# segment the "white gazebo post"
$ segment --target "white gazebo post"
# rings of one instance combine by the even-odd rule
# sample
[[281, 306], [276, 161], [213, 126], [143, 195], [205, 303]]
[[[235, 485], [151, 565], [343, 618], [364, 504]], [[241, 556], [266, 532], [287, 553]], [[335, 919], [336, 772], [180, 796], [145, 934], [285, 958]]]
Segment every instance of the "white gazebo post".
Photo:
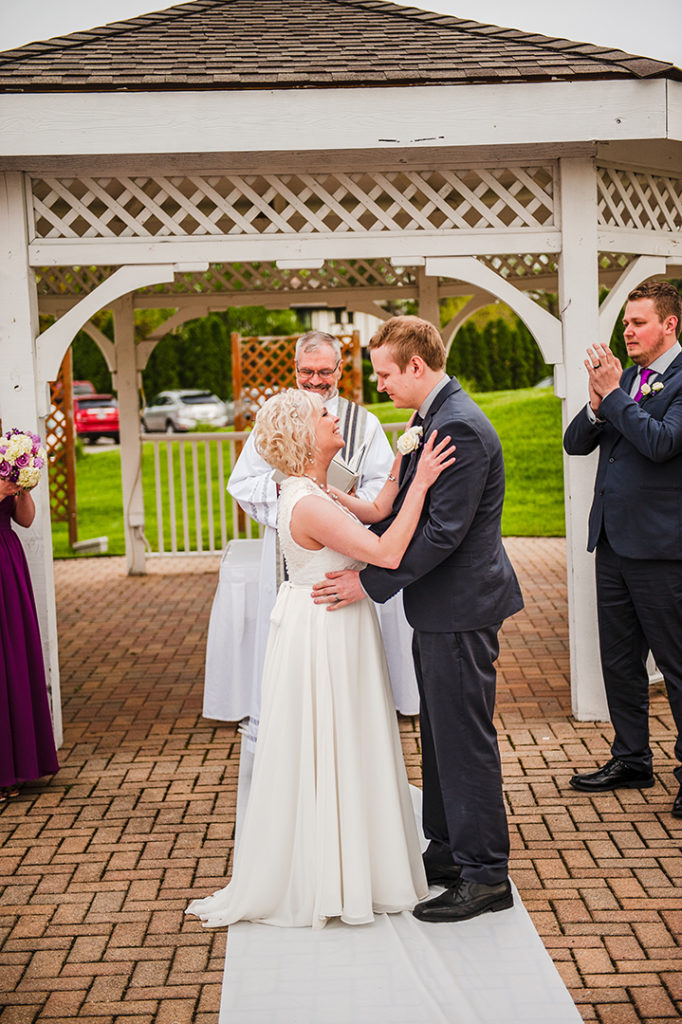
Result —
[[116, 363], [114, 386], [118, 393], [120, 428], [121, 469], [126, 557], [127, 572], [132, 575], [145, 573], [144, 510], [141, 463], [142, 447], [140, 438], [139, 389], [133, 303], [132, 293], [118, 299], [112, 305], [114, 328]]
[[[583, 362], [586, 347], [599, 339], [599, 306], [596, 168], [593, 159], [580, 157], [560, 159], [560, 188], [562, 248], [559, 264], [559, 294], [563, 341], [563, 365], [555, 368], [556, 391], [562, 398], [563, 429], [587, 400], [587, 377]], [[565, 502], [566, 513], [569, 627], [572, 703], [574, 716], [580, 720], [609, 719], [600, 667], [593, 555], [586, 551], [588, 514], [592, 499], [597, 456], [564, 457]]]
[[419, 316], [431, 323], [440, 330], [439, 282], [437, 277], [427, 276], [425, 266], [418, 266], [416, 270], [418, 293], [418, 302]]
[[[23, 175], [15, 172], [0, 174], [0, 307], [3, 312], [0, 322], [0, 414], [4, 431], [12, 427], [35, 431], [45, 438], [44, 419], [48, 411], [47, 382], [36, 379], [36, 339], [39, 328], [35, 276], [28, 264], [27, 206]], [[62, 724], [57, 651], [57, 629], [48, 482], [46, 471], [34, 494], [36, 517], [28, 532], [21, 530], [23, 546], [27, 557], [37, 607], [56, 746], [62, 746]]]

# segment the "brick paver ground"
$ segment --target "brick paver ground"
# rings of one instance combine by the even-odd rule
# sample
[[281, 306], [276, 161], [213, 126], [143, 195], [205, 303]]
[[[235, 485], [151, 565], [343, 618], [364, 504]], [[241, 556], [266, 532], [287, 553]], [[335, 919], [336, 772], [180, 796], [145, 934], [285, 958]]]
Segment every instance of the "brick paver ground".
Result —
[[[60, 753], [61, 771], [52, 781], [27, 786], [0, 814], [0, 1024], [77, 1021], [92, 1024], [216, 1024], [226, 941], [226, 930], [208, 931], [182, 913], [189, 900], [223, 885], [231, 862], [239, 749], [236, 727], [201, 719], [204, 646], [218, 563], [216, 558], [151, 560], [147, 577], [126, 578], [122, 558], [59, 561], [56, 566], [65, 741]], [[576, 723], [570, 716], [563, 540], [512, 539], [507, 546], [520, 574], [528, 608], [505, 625], [499, 669], [498, 721], [512, 838], [511, 872], [537, 928], [586, 1021], [614, 1024], [679, 1021], [682, 1009], [682, 823], [668, 814], [674, 792], [672, 719], [662, 689], [652, 695], [652, 735], [657, 783], [652, 789], [586, 797], [567, 787], [573, 771], [591, 768], [608, 757], [609, 728], [601, 723]], [[418, 723], [403, 717], [400, 728], [410, 777], [419, 781]]]

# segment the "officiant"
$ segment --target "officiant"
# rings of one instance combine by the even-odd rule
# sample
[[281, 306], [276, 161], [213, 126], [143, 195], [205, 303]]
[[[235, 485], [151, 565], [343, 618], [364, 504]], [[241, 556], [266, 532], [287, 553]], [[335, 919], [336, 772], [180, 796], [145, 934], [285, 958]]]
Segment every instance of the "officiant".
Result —
[[[297, 388], [319, 394], [331, 415], [339, 418], [339, 428], [346, 444], [330, 471], [329, 481], [347, 490], [351, 487], [360, 498], [373, 500], [382, 488], [391, 470], [394, 456], [385, 433], [377, 417], [363, 407], [339, 395], [338, 387], [342, 372], [342, 351], [339, 339], [324, 332], [312, 331], [299, 338], [295, 350], [295, 368]], [[277, 549], [276, 519], [277, 513], [277, 488], [272, 468], [260, 457], [250, 434], [228, 481], [227, 489], [247, 515], [265, 527], [260, 570], [254, 658], [254, 694], [260, 695], [260, 685], [271, 611], [274, 606], [278, 587], [284, 577], [285, 567]], [[257, 715], [252, 712], [247, 733], [247, 744], [254, 742], [257, 729]]]

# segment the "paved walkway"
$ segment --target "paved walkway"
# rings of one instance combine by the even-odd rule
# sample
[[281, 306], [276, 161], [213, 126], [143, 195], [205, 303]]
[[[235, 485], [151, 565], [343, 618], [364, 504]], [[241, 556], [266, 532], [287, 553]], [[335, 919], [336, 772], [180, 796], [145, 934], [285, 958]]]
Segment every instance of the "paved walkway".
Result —
[[[182, 913], [189, 899], [224, 885], [232, 853], [239, 743], [235, 727], [201, 719], [204, 644], [219, 559], [151, 559], [147, 577], [126, 578], [122, 558], [56, 562], [65, 737], [59, 774], [49, 783], [29, 786], [0, 815], [0, 1024], [74, 1021], [96, 1024], [216, 1024], [226, 941], [226, 931], [206, 931]], [[498, 719], [512, 840], [512, 875], [540, 934], [586, 1020], [609, 1024], [671, 1022], [682, 1017], [682, 823], [668, 814], [674, 791], [672, 721], [664, 694], [658, 687], [652, 697], [652, 740], [658, 784], [652, 789], [589, 797], [572, 793], [567, 784], [572, 771], [591, 768], [608, 757], [608, 726], [575, 722], [570, 718], [563, 540], [513, 539], [507, 544], [522, 581], [529, 608], [505, 625], [500, 663]], [[410, 778], [419, 782], [418, 723], [403, 717], [401, 731]]]

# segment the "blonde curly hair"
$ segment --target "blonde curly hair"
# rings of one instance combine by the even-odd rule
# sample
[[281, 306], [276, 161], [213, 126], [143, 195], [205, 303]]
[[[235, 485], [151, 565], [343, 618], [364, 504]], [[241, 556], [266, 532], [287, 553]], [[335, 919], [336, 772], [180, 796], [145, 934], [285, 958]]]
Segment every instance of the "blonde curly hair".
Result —
[[261, 407], [256, 416], [254, 427], [254, 441], [258, 452], [267, 463], [286, 475], [301, 475], [312, 460], [311, 456], [316, 446], [315, 428], [323, 409], [323, 403], [318, 395], [295, 389], [287, 389], [273, 396]]

